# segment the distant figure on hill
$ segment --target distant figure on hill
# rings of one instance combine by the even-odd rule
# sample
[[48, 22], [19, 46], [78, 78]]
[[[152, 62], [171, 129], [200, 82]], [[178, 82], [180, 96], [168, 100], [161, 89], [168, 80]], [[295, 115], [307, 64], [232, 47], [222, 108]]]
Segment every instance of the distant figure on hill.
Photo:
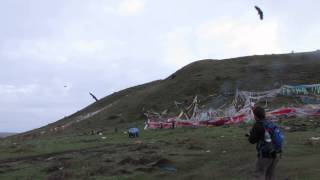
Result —
[[172, 127], [170, 128], [174, 129], [175, 127], [175, 121], [173, 120], [171, 121], [171, 125]]
[[246, 134], [250, 143], [252, 144], [256, 144], [256, 149], [258, 153], [258, 158], [256, 163], [256, 167], [254, 175], [256, 179], [263, 180], [270, 180], [275, 179], [275, 172], [276, 166], [280, 158], [282, 150], [282, 145], [283, 137], [279, 128], [270, 121], [266, 119], [265, 114], [265, 110], [261, 107], [253, 107], [253, 111], [255, 122], [249, 134]]
[[118, 133], [118, 128], [116, 127], [115, 126], [114, 133]]

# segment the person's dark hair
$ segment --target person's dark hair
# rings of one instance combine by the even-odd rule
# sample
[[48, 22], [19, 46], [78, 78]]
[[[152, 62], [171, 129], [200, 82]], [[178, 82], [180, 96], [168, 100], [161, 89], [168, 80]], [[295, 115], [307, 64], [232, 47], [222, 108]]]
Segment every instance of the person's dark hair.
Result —
[[258, 106], [253, 108], [253, 113], [257, 119], [261, 120], [265, 119], [265, 110], [261, 107]]

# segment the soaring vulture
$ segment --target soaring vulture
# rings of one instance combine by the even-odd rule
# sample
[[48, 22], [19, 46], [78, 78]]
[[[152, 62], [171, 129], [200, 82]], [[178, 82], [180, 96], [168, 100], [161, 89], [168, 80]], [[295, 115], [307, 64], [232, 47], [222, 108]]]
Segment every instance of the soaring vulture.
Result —
[[260, 17], [260, 20], [263, 20], [263, 12], [258, 6], [254, 6], [258, 13]]
[[90, 92], [89, 93], [92, 97], [94, 99], [97, 101], [99, 100]]

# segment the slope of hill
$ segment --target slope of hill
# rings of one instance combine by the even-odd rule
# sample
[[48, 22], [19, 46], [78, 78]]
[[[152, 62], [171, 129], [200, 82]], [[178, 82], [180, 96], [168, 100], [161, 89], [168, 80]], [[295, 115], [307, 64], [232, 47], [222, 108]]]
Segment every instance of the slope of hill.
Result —
[[[74, 114], [49, 125], [17, 136], [6, 138], [0, 140], [0, 179], [127, 179], [251, 179], [256, 158], [255, 145], [250, 145], [245, 136], [251, 125], [245, 123], [228, 126], [201, 128], [183, 128], [141, 131], [139, 138], [129, 138], [122, 131], [127, 127], [133, 124], [142, 126], [144, 120], [142, 109], [153, 109], [157, 111], [169, 109], [174, 113], [173, 101], [191, 101], [196, 94], [201, 99], [208, 100], [201, 102], [210, 104], [210, 98], [215, 98], [222, 94], [232, 94], [236, 88], [243, 90], [267, 90], [278, 87], [284, 84], [308, 84], [319, 83], [320, 67], [319, 52], [243, 57], [220, 61], [214, 60], [205, 60], [194, 62], [179, 70], [164, 80], [160, 80], [126, 89], [110, 95]], [[320, 137], [320, 117], [315, 117], [286, 119], [276, 123], [283, 129], [285, 139], [283, 156], [277, 168], [277, 179], [319, 179]], [[90, 134], [90, 130], [104, 130], [103, 135]], [[115, 132], [114, 127], [118, 127], [119, 131]]]
[[9, 136], [17, 134], [18, 133], [4, 132], [0, 132], [0, 138], [8, 137]]
[[173, 101], [185, 101], [190, 102], [195, 95], [199, 96], [200, 100], [205, 100], [208, 96], [215, 97], [223, 93], [234, 93], [236, 89], [247, 90], [267, 90], [279, 87], [284, 84], [290, 84], [290, 85], [319, 83], [320, 67], [320, 50], [315, 52], [273, 55], [259, 55], [222, 60], [203, 60], [194, 62], [182, 68], [165, 79], [155, 81], [126, 89], [112, 94], [67, 117], [49, 125], [24, 134], [27, 136], [35, 133], [64, 132], [86, 132], [92, 129], [108, 131], [113, 131], [115, 127], [127, 127], [131, 125], [143, 125], [145, 118], [143, 115], [144, 110], [152, 109], [156, 111], [161, 111], [168, 108], [173, 114], [176, 113]]

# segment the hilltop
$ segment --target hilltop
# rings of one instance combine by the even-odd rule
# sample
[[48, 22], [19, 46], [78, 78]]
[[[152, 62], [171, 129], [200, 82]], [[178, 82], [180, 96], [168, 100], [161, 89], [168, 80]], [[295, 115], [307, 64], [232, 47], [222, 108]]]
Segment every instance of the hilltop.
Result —
[[319, 82], [320, 70], [320, 51], [284, 54], [274, 55], [258, 55], [228, 59], [220, 60], [207, 59], [194, 62], [173, 73], [165, 79], [151, 82], [119, 91], [107, 96], [79, 111], [56, 122], [35, 130], [25, 133], [24, 136], [31, 136], [35, 134], [51, 134], [54, 128], [61, 133], [78, 133], [87, 132], [93, 130], [113, 131], [115, 127], [120, 128], [125, 128], [131, 125], [142, 126], [146, 118], [143, 114], [146, 110], [162, 111], [168, 109], [170, 114], [177, 114], [176, 109], [173, 102], [191, 102], [196, 94], [203, 103], [214, 101], [214, 98], [222, 94], [231, 94], [231, 98], [236, 89], [254, 91], [267, 90], [278, 88], [282, 85], [314, 84]]

